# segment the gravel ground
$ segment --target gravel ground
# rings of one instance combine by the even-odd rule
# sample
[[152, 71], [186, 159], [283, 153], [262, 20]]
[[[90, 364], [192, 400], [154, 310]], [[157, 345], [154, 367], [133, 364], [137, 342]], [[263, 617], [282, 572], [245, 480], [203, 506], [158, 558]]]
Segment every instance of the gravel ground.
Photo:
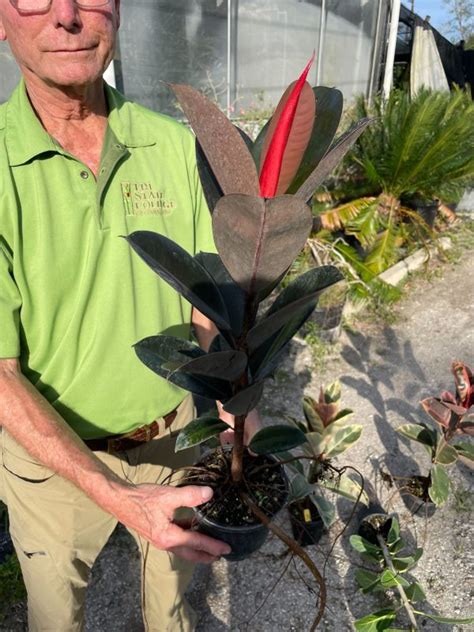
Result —
[[[423, 515], [412, 517], [397, 494], [380, 481], [380, 468], [402, 475], [425, 473], [429, 462], [422, 447], [408, 442], [393, 431], [399, 424], [427, 420], [418, 403], [422, 398], [452, 387], [450, 364], [456, 358], [474, 366], [474, 340], [471, 315], [474, 286], [471, 259], [468, 252], [460, 263], [443, 265], [441, 276], [430, 279], [419, 275], [411, 283], [416, 289], [394, 309], [394, 324], [359, 323], [356, 334], [344, 331], [324, 369], [312, 370], [311, 349], [301, 340], [296, 340], [277, 377], [267, 388], [262, 409], [266, 421], [274, 421], [286, 414], [300, 417], [303, 393], [317, 397], [320, 384], [339, 378], [343, 385], [343, 404], [355, 411], [354, 421], [364, 425], [362, 438], [345, 459], [364, 473], [384, 508], [398, 513], [405, 538], [412, 545], [423, 546], [425, 554], [413, 574], [425, 588], [429, 600], [424, 610], [448, 616], [468, 616], [473, 614], [474, 576], [472, 541], [473, 471], [463, 463], [453, 469], [454, 489], [448, 504], [428, 520]], [[281, 543], [271, 536], [260, 551], [248, 560], [237, 563], [218, 562], [211, 567], [198, 567], [188, 597], [200, 615], [197, 632], [251, 631], [265, 632], [309, 630], [315, 615], [316, 596], [307, 573], [290, 559]], [[118, 528], [95, 565], [88, 595], [86, 632], [141, 631], [139, 604], [139, 562], [137, 552], [126, 530]], [[348, 549], [348, 534], [356, 529], [352, 525], [337, 542], [326, 568], [328, 599], [324, 620], [319, 629], [329, 632], [352, 630], [354, 619], [381, 607], [380, 603], [357, 593], [350, 561], [360, 564], [360, 559]], [[343, 524], [340, 519], [318, 545], [309, 549], [320, 569]], [[26, 629], [24, 603], [11, 611], [1, 629], [16, 632]], [[425, 620], [419, 623], [423, 630], [458, 630], [457, 626], [441, 625]], [[340, 499], [337, 504], [340, 518], [348, 517], [351, 505]], [[283, 580], [274, 585], [287, 566]], [[280, 523], [287, 526], [284, 515]], [[344, 454], [338, 462], [344, 464]]]

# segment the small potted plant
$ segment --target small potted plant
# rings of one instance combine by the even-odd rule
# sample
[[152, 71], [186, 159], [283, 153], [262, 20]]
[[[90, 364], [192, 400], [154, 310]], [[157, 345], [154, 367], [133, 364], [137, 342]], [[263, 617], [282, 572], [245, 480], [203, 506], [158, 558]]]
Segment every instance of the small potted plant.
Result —
[[303, 546], [316, 543], [324, 532], [324, 528], [329, 528], [335, 520], [335, 507], [321, 492], [323, 488], [347, 498], [353, 502], [363, 501], [367, 505], [368, 499], [361, 484], [353, 479], [345, 472], [349, 469], [356, 471], [350, 466], [336, 467], [331, 460], [344, 452], [359, 440], [363, 427], [359, 424], [347, 424], [348, 418], [354, 414], [352, 410], [341, 407], [341, 386], [338, 380], [325, 387], [321, 387], [318, 401], [307, 395], [303, 401], [304, 421], [299, 421], [289, 418], [292, 424], [303, 432], [307, 440], [298, 449], [305, 459], [298, 467], [291, 484], [291, 502], [288, 507], [294, 538]]
[[[409, 622], [410, 632], [420, 629], [416, 618], [421, 616], [442, 624], [468, 624], [474, 622], [474, 617], [459, 619], [429, 614], [420, 610], [418, 603], [427, 600], [422, 586], [416, 580], [408, 579], [405, 574], [413, 570], [423, 553], [423, 549], [418, 548], [412, 553], [405, 552], [406, 544], [401, 536], [399, 522], [396, 516], [384, 514], [373, 514], [362, 521], [358, 535], [351, 535], [350, 540], [351, 547], [360, 554], [364, 561], [364, 567], [357, 570], [354, 576], [363, 595], [374, 592], [384, 593], [388, 604], [384, 609], [374, 612], [355, 621], [355, 629], [362, 632], [372, 630], [383, 631], [400, 627], [399, 618], [404, 610]], [[371, 562], [374, 566], [373, 570], [367, 569], [367, 562]]]
[[[165, 335], [148, 337], [134, 345], [139, 359], [160, 376], [195, 394], [220, 401], [225, 411], [235, 415], [234, 442], [231, 450], [218, 449], [197, 466], [203, 475], [196, 478], [190, 469], [189, 482], [213, 485], [215, 493], [210, 503], [199, 508], [198, 518], [205, 517], [208, 524], [201, 523], [200, 529], [207, 530], [210, 522], [217, 538], [230, 542], [235, 556], [241, 557], [234, 530], [229, 534], [227, 527], [242, 527], [263, 522], [287, 542], [270, 519], [286, 501], [285, 483], [280, 463], [270, 456], [291, 449], [307, 440], [301, 429], [281, 425], [264, 428], [255, 435], [249, 447], [262, 460], [258, 462], [249, 457], [243, 442], [246, 417], [261, 398], [265, 380], [273, 371], [293, 336], [312, 313], [321, 291], [342, 278], [336, 267], [323, 266], [310, 270], [294, 280], [281, 291], [263, 315], [258, 313], [259, 304], [277, 285], [303, 247], [312, 227], [312, 217], [308, 202], [317, 186], [333, 169], [370, 121], [361, 121], [331, 147], [338, 119], [330, 100], [317, 109], [317, 89], [312, 89], [306, 81], [309, 63], [301, 77], [286, 90], [273, 116], [254, 143], [237, 130], [217, 107], [189, 86], [171, 85], [196, 135], [198, 166], [212, 215], [213, 231], [218, 254], [197, 253], [194, 257], [163, 235], [140, 230], [127, 237], [129, 244], [155, 272], [216, 325], [218, 332], [207, 353], [189, 341]], [[191, 422], [179, 435], [177, 450], [196, 445], [223, 432], [228, 426], [215, 416], [206, 415]], [[312, 572], [320, 583], [321, 597], [317, 621], [321, 618], [324, 607], [324, 583], [313, 563]], [[233, 508], [232, 519], [226, 513], [226, 502], [231, 497]], [[331, 124], [320, 124], [326, 113]], [[304, 551], [295, 551], [310, 564]], [[236, 517], [236, 504], [242, 509]], [[238, 541], [251, 539], [246, 535]]]
[[440, 397], [430, 397], [421, 401], [421, 405], [438, 427], [431, 428], [425, 424], [405, 424], [396, 429], [404, 436], [425, 446], [431, 459], [430, 472], [426, 476], [393, 477], [397, 483], [408, 507], [415, 513], [422, 507], [433, 503], [433, 508], [441, 506], [446, 502], [449, 494], [450, 483], [447, 468], [455, 464], [460, 457], [474, 462], [474, 444], [458, 440], [461, 434], [474, 436], [474, 389], [471, 369], [462, 362], [456, 361], [451, 364], [455, 382], [455, 393], [443, 392]]

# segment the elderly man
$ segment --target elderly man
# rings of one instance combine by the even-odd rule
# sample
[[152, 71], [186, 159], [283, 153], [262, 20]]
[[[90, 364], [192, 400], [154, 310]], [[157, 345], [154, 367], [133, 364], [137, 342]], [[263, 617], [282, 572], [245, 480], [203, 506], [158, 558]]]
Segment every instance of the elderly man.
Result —
[[209, 217], [197, 176], [192, 135], [178, 123], [133, 104], [103, 83], [102, 74], [112, 58], [119, 17], [119, 0], [0, 0], [0, 39], [8, 40], [24, 78], [7, 103], [0, 107], [0, 423], [3, 427], [4, 490], [10, 514], [11, 531], [27, 587], [30, 630], [82, 630], [85, 591], [92, 564], [119, 520], [136, 538], [144, 559], [143, 615], [147, 630], [193, 630], [193, 614], [183, 598], [194, 562], [211, 562], [230, 550], [227, 545], [173, 523], [176, 508], [197, 506], [212, 496], [211, 489], [189, 486], [177, 489], [163, 483], [171, 470], [192, 461], [195, 454], [174, 455], [176, 432], [193, 417], [193, 404], [183, 391], [159, 379], [138, 361], [130, 345], [146, 336], [173, 328], [173, 333], [188, 338], [192, 322], [201, 345], [207, 348], [215, 332], [213, 325], [152, 273], [119, 236], [141, 228], [164, 233], [192, 253], [213, 248]]

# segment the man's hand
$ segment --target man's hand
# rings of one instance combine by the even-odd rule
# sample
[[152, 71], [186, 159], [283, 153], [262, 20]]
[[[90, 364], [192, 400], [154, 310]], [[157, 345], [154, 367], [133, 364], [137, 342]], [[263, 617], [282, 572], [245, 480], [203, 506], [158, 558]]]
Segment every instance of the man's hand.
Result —
[[[244, 443], [247, 447], [253, 437], [263, 426], [257, 411], [256, 408], [248, 413], [245, 421], [244, 434]], [[233, 444], [234, 440], [234, 431], [233, 429], [235, 420], [235, 416], [223, 410], [223, 406], [220, 402], [216, 402], [220, 419], [230, 426], [229, 430], [222, 432], [219, 436], [222, 445]]]
[[204, 563], [211, 563], [217, 560], [222, 555], [230, 553], [231, 549], [227, 544], [200, 533], [182, 528], [173, 522], [174, 511], [181, 507], [195, 507], [207, 501], [212, 497], [213, 491], [210, 487], [188, 486], [179, 488], [149, 484], [141, 484], [134, 487], [121, 488], [117, 497], [116, 506], [109, 509], [124, 525], [132, 529], [158, 549], [169, 551], [189, 561]]

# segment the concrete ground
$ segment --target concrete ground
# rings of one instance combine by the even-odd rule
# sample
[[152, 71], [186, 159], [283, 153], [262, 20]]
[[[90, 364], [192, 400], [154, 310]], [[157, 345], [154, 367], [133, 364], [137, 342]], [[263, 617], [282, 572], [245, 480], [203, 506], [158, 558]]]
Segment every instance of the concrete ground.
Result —
[[[301, 340], [296, 340], [275, 381], [268, 384], [262, 409], [266, 421], [280, 419], [285, 414], [302, 416], [301, 403], [304, 393], [317, 397], [320, 385], [339, 377], [343, 386], [343, 404], [355, 411], [354, 420], [364, 426], [362, 438], [352, 450], [339, 458], [340, 465], [348, 462], [361, 470], [385, 508], [398, 513], [404, 534], [411, 546], [423, 546], [424, 554], [413, 574], [425, 588], [429, 603], [422, 606], [427, 612], [455, 616], [473, 616], [474, 574], [472, 540], [473, 472], [466, 464], [460, 464], [451, 469], [454, 483], [450, 500], [428, 520], [423, 515], [412, 517], [396, 492], [387, 488], [380, 478], [380, 468], [402, 475], [426, 473], [429, 463], [423, 447], [407, 442], [393, 430], [402, 423], [428, 420], [419, 405], [419, 399], [453, 387], [449, 364], [457, 358], [474, 367], [474, 337], [472, 325], [474, 280], [471, 250], [457, 263], [445, 264], [434, 272], [419, 274], [408, 283], [411, 287], [406, 298], [394, 308], [389, 321], [379, 323], [361, 322], [353, 332], [346, 330], [322, 368], [314, 369], [311, 349]], [[188, 596], [200, 616], [198, 632], [250, 631], [275, 632], [309, 630], [315, 614], [316, 595], [306, 572], [287, 555], [282, 544], [271, 536], [260, 551], [248, 560], [237, 563], [219, 562], [210, 567], [198, 567]], [[93, 579], [88, 594], [86, 632], [138, 632], [143, 630], [139, 610], [139, 559], [131, 539], [123, 529], [117, 529], [93, 570]], [[353, 630], [353, 620], [382, 607], [381, 602], [361, 596], [354, 581], [354, 568], [361, 560], [349, 550], [348, 535], [356, 529], [353, 523], [338, 541], [327, 565], [328, 602], [324, 620], [319, 629], [329, 632]], [[339, 519], [327, 536], [308, 550], [320, 569], [343, 523]], [[25, 606], [14, 608], [0, 630], [12, 632], [25, 630]], [[420, 630], [474, 630], [474, 626], [443, 626], [420, 618]], [[347, 517], [350, 507], [349, 502], [338, 500], [339, 517]], [[407, 623], [401, 618], [397, 627], [407, 629]], [[287, 527], [285, 515], [279, 521]]]

